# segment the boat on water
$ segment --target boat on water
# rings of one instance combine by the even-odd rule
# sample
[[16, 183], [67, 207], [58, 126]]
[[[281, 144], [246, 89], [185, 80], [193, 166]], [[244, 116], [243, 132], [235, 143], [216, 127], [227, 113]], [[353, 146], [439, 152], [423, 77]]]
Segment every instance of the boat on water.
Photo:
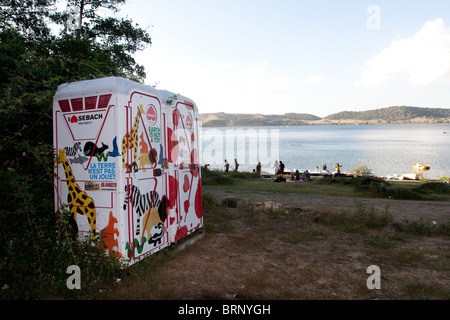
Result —
[[420, 171], [430, 170], [430, 165], [425, 165], [418, 163], [414, 165], [411, 167], [415, 170]]

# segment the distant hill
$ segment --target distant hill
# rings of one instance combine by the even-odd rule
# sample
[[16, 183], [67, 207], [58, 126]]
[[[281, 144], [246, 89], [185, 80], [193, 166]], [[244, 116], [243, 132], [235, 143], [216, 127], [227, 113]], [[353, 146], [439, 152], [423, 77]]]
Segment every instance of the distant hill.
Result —
[[208, 113], [200, 114], [198, 118], [202, 121], [202, 125], [206, 127], [217, 126], [269, 126], [292, 125], [298, 125], [309, 124], [307, 122], [319, 120], [322, 118], [309, 114], [291, 113], [287, 113], [283, 115], [274, 115], [252, 114], [228, 114], [223, 112], [221, 113]]
[[334, 120], [343, 120], [348, 119], [365, 121], [374, 120], [383, 120], [389, 122], [396, 122], [410, 120], [418, 118], [437, 119], [450, 118], [450, 109], [434, 108], [427, 108], [404, 106], [396, 106], [385, 108], [358, 112], [350, 111], [345, 111], [333, 114], [326, 117], [323, 119]]
[[334, 124], [375, 124], [398, 123], [450, 123], [450, 109], [438, 108], [428, 108], [404, 106], [395, 106], [391, 107], [364, 111], [344, 111], [327, 116], [323, 118], [310, 114], [300, 113], [288, 113], [281, 115], [243, 114], [213, 113], [200, 113], [199, 117], [204, 127], [235, 126], [284, 126], [307, 125]]

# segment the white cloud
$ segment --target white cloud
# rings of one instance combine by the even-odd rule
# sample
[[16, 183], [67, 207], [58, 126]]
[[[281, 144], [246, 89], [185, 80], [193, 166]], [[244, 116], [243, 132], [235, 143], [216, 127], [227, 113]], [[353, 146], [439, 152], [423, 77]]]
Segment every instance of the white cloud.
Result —
[[400, 77], [406, 77], [411, 85], [424, 86], [450, 84], [450, 28], [445, 27], [443, 19], [427, 22], [422, 29], [410, 38], [394, 41], [371, 60], [365, 62], [366, 69], [361, 72], [360, 81], [355, 83], [355, 87], [376, 87], [388, 84], [394, 81]]
[[315, 85], [319, 83], [330, 79], [331, 77], [327, 75], [324, 75], [320, 74], [318, 75], [312, 76], [300, 82], [301, 87], [302, 86], [306, 86]]
[[262, 90], [265, 92], [284, 92], [291, 91], [295, 86], [298, 81], [298, 79], [294, 77], [280, 75], [278, 71], [269, 68], [269, 62], [265, 62], [263, 63], [249, 68], [242, 73], [242, 78], [249, 89], [258, 91]]
[[320, 74], [311, 76], [303, 80], [296, 77], [282, 74], [277, 70], [270, 69], [267, 61], [263, 63], [252, 67], [243, 72], [242, 78], [247, 84], [250, 87], [257, 90], [262, 90], [274, 93], [285, 92], [292, 92], [299, 91], [301, 87], [316, 85], [322, 82], [329, 80], [331, 77], [327, 75]]

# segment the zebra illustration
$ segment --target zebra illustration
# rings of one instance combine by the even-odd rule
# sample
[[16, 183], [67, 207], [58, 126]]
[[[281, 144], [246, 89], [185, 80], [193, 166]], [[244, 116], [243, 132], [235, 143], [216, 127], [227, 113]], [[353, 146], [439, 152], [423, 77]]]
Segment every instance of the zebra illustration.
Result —
[[68, 156], [76, 156], [78, 151], [81, 151], [81, 142], [75, 142], [73, 146], [74, 147], [65, 147], [64, 149], [67, 157]]
[[131, 203], [132, 208], [135, 209], [137, 216], [137, 220], [136, 235], [140, 235], [140, 222], [141, 218], [145, 211], [155, 207], [159, 206], [160, 202], [160, 197], [157, 191], [150, 191], [142, 195], [138, 187], [134, 185], [128, 186], [130, 185], [125, 185], [125, 198], [123, 206], [123, 209], [126, 210], [129, 203]]

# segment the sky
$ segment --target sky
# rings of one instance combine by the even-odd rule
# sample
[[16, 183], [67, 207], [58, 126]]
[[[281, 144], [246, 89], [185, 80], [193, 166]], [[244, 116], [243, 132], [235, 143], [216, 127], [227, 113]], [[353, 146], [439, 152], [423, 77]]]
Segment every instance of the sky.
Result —
[[342, 111], [360, 111], [401, 105], [436, 108], [450, 108], [450, 0], [409, 1], [321, 0], [313, 1], [297, 0], [129, 0], [121, 8], [119, 16], [128, 17], [148, 31], [153, 44], [135, 55], [137, 62], [145, 67], [147, 73], [146, 84], [186, 96], [195, 101], [200, 113], [222, 112], [239, 113], [282, 114], [290, 112], [313, 114], [320, 117]]

